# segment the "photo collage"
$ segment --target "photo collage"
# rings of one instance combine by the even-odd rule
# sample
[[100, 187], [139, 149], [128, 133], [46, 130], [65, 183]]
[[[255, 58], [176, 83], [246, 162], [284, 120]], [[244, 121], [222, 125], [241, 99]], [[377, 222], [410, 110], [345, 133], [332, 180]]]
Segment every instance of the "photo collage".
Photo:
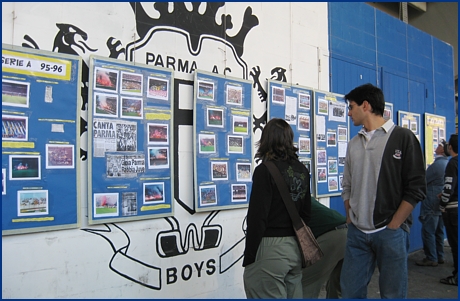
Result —
[[[91, 162], [92, 169], [89, 173], [92, 212], [90, 222], [95, 223], [103, 222], [106, 218], [126, 220], [172, 215], [171, 196], [172, 189], [171, 128], [171, 91], [172, 75], [170, 70], [139, 64], [124, 63], [107, 59], [92, 57], [92, 71], [90, 79], [92, 84], [92, 116], [93, 134], [91, 138], [92, 152]], [[125, 183], [117, 189], [106, 189], [111, 185], [115, 186], [120, 183]], [[105, 177], [99, 178], [91, 177], [95, 173], [103, 173]]]
[[282, 118], [290, 125], [294, 133], [294, 143], [298, 149], [299, 160], [306, 166], [312, 178], [311, 170], [312, 166], [311, 161], [314, 152], [311, 137], [313, 131], [311, 115], [313, 106], [312, 105], [313, 90], [305, 87], [296, 86], [292, 86], [288, 84], [274, 81], [269, 81], [269, 95], [270, 101], [267, 110], [269, 114], [267, 119], [278, 118]]
[[342, 95], [327, 92], [315, 91], [315, 114], [314, 118], [315, 132], [314, 136], [315, 160], [315, 165], [316, 171], [314, 175], [316, 184], [315, 191], [315, 197], [340, 195], [342, 190], [343, 168], [344, 168], [349, 132], [349, 121], [347, 104]]
[[252, 178], [252, 163], [251, 100], [251, 84], [243, 80], [226, 78], [215, 74], [209, 74], [205, 72], [197, 72], [195, 78], [196, 93], [195, 98], [195, 138], [196, 143], [195, 168], [196, 175], [195, 181], [198, 204], [196, 206], [197, 211], [203, 211], [216, 210], [216, 207], [223, 209], [247, 206]]
[[[75, 98], [79, 99], [80, 87], [77, 80], [81, 59], [45, 51], [38, 53], [34, 50], [15, 49], [11, 50], [3, 50], [3, 59], [6, 63], [10, 59], [37, 65], [60, 61], [55, 64], [56, 73], [37, 70], [39, 72], [25, 71], [15, 65], [2, 72], [2, 234], [8, 234], [15, 231], [35, 232], [44, 227], [74, 227], [77, 223], [78, 190], [76, 161], [77, 141], [76, 134], [80, 124], [76, 114], [80, 107]], [[56, 199], [57, 194], [64, 186], [73, 197], [62, 199]], [[29, 223], [11, 223], [18, 218]], [[65, 213], [66, 208], [73, 208], [74, 213], [70, 214]], [[47, 223], [39, 222], [38, 218], [51, 221]]]

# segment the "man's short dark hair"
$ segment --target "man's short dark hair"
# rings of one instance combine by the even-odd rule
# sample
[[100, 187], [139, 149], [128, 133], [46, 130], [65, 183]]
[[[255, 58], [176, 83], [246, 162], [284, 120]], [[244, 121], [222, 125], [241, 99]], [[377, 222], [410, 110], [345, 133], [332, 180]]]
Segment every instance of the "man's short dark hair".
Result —
[[385, 108], [385, 102], [384, 95], [381, 89], [369, 83], [362, 85], [355, 88], [343, 97], [348, 101], [354, 101], [357, 105], [361, 106], [364, 101], [368, 101], [372, 108], [372, 112], [376, 115], [382, 116]]
[[458, 134], [453, 134], [450, 136], [449, 143], [449, 144], [452, 148], [453, 152], [456, 152], [454, 153], [458, 154]]

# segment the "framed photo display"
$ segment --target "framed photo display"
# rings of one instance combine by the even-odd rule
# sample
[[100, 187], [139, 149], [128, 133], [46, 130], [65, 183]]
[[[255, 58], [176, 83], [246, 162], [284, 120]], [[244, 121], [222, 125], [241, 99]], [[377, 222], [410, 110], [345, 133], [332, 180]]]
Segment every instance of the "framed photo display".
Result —
[[194, 185], [195, 197], [198, 201], [195, 206], [196, 212], [246, 207], [248, 203], [252, 174], [252, 129], [250, 128], [252, 115], [251, 103], [252, 91], [251, 82], [246, 80], [228, 77], [197, 70], [195, 74], [194, 121]]

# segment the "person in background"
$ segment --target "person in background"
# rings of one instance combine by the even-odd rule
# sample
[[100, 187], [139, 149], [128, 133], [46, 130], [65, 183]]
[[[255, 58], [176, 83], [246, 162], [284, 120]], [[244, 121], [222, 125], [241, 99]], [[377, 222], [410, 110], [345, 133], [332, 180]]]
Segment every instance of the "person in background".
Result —
[[433, 267], [444, 263], [444, 225], [439, 205], [440, 201], [438, 196], [444, 185], [444, 171], [449, 160], [447, 156], [449, 156], [447, 142], [443, 139], [435, 151], [435, 161], [427, 168], [426, 172], [427, 192], [426, 197], [421, 203], [419, 219], [422, 225], [421, 233], [422, 235], [423, 248], [425, 256], [422, 261], [416, 261], [416, 264], [420, 266], [431, 266]]
[[[243, 278], [245, 291], [247, 298], [302, 298], [302, 257], [291, 219], [285, 204], [273, 178], [265, 164], [260, 164], [255, 169], [253, 175], [253, 182], [248, 209], [245, 247], [243, 263], [244, 271]], [[294, 134], [290, 125], [282, 119], [274, 118], [267, 123], [262, 132], [261, 138], [257, 145], [258, 149], [255, 157], [263, 161], [261, 162], [272, 161], [280, 171], [289, 189], [292, 201], [297, 209], [302, 220], [308, 225], [310, 218], [311, 203], [310, 192], [310, 177], [308, 169], [298, 160], [297, 149], [293, 143]]]
[[385, 121], [383, 114], [385, 103], [383, 92], [371, 84], [365, 84], [350, 91], [345, 97], [348, 102], [348, 115], [356, 126], [363, 126], [359, 132], [348, 144], [344, 168], [342, 196], [346, 212], [348, 227], [346, 250], [340, 278], [342, 297], [346, 299], [367, 298], [367, 286], [377, 265], [379, 269], [379, 290], [382, 298], [407, 298], [408, 282], [408, 273], [407, 260], [409, 248], [409, 233], [412, 222], [411, 212], [417, 204], [425, 198], [426, 191], [425, 168], [424, 158], [419, 141], [412, 131], [394, 124], [391, 119]]
[[303, 269], [302, 274], [303, 299], [318, 299], [320, 291], [324, 283], [326, 283], [326, 299], [339, 299], [341, 295], [340, 290], [340, 275], [345, 251], [347, 236], [347, 230], [346, 217], [334, 210], [329, 208], [322, 204], [313, 197], [311, 197], [311, 217], [309, 225], [320, 247], [324, 254], [323, 258], [314, 264], [308, 267]]
[[445, 278], [440, 279], [440, 282], [444, 284], [454, 285], [458, 286], [458, 134], [452, 134], [449, 140], [448, 150], [451, 156], [451, 158], [446, 166], [444, 180], [444, 186], [441, 193], [440, 209], [442, 213], [444, 223], [449, 244], [451, 248], [454, 262], [454, 269], [452, 275]]

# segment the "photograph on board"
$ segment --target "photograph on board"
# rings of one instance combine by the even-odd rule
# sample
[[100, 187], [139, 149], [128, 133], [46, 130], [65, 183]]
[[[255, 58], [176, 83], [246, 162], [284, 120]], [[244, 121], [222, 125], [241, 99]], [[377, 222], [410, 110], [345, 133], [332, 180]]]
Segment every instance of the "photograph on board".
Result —
[[2, 106], [28, 107], [29, 107], [29, 97], [30, 83], [17, 81], [9, 80], [2, 79]]

